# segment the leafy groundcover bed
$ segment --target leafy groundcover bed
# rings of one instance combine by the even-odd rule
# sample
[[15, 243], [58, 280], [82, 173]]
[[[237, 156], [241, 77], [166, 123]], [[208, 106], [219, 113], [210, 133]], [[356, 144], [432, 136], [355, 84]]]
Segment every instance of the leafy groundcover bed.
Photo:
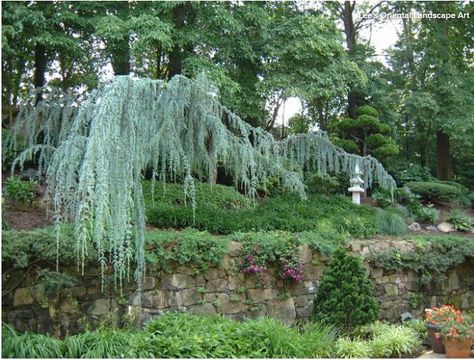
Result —
[[358, 328], [349, 334], [339, 334], [334, 328], [314, 322], [309, 322], [290, 328], [273, 319], [262, 318], [240, 322], [217, 316], [202, 317], [183, 313], [169, 313], [149, 321], [143, 330], [102, 328], [95, 331], [58, 339], [45, 335], [29, 333], [18, 333], [7, 325], [3, 325], [2, 340], [2, 357], [7, 358], [232, 358], [236, 357], [257, 358], [295, 358], [340, 357], [346, 358], [361, 357], [412, 357], [419, 354], [421, 346], [420, 334], [415, 329], [417, 324], [405, 325], [391, 325], [377, 322], [370, 325]]

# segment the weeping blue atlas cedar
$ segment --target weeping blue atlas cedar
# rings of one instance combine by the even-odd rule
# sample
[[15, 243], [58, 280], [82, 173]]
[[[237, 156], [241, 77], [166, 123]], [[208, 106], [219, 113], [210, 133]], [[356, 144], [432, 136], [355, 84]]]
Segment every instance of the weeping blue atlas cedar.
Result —
[[352, 176], [357, 162], [363, 171], [366, 185], [370, 187], [374, 183], [391, 190], [396, 187], [395, 181], [375, 158], [349, 154], [334, 146], [323, 132], [294, 135], [277, 142], [271, 134], [259, 128], [252, 127], [219, 103], [217, 88], [203, 75], [199, 75], [195, 80], [178, 75], [168, 82], [120, 76], [102, 85], [80, 101], [71, 95], [52, 91], [47, 98], [35, 106], [31, 102], [23, 106], [13, 127], [9, 144], [15, 149], [20, 134], [26, 140], [27, 146], [14, 163], [21, 165], [35, 156], [47, 178], [46, 197], [53, 210], [57, 228], [57, 246], [60, 246], [61, 223], [74, 221], [77, 241], [76, 250], [78, 262], [84, 272], [84, 263], [91, 245], [97, 249], [103, 278], [108, 264], [113, 266], [115, 283], [121, 285], [123, 279], [128, 278], [131, 263], [135, 263], [135, 278], [139, 287], [145, 270], [144, 249], [145, 214], [141, 181], [145, 170], [151, 169], [154, 179], [164, 181], [184, 179], [184, 195], [196, 209], [194, 180], [212, 177], [218, 166], [222, 166], [233, 178], [236, 186], [243, 188], [247, 196], [256, 197], [258, 187], [264, 189], [271, 178], [279, 177], [284, 187], [299, 194], [302, 199], [306, 199], [302, 176], [304, 170], [316, 170], [324, 174], [328, 172], [344, 172]]

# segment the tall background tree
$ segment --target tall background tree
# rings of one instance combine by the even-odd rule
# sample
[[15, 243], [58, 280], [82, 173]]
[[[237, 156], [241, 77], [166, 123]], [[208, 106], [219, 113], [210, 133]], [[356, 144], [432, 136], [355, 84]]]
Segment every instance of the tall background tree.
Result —
[[[304, 5], [300, 2], [139, 2], [93, 2], [13, 1], [2, 3], [2, 101], [5, 118], [13, 118], [18, 104], [35, 88], [59, 87], [63, 90], [81, 93], [96, 88], [100, 80], [116, 75], [130, 75], [166, 80], [177, 74], [195, 77], [202, 71], [217, 85], [221, 102], [250, 124], [270, 130], [276, 126], [284, 101], [290, 97], [298, 97], [302, 104], [301, 115], [292, 126], [297, 132], [318, 128], [338, 137], [345, 147], [364, 131], [351, 124], [343, 131], [338, 124], [358, 119], [357, 108], [370, 105], [378, 113], [377, 120], [385, 128], [379, 134], [391, 143], [392, 152], [383, 155], [385, 164], [414, 163], [430, 169], [441, 178], [472, 182], [468, 164], [474, 163], [473, 147], [473, 23], [462, 18], [448, 20], [401, 18], [397, 42], [382, 59], [371, 44], [371, 30], [384, 19], [374, 20], [367, 16], [382, 13], [468, 13], [473, 17], [473, 4], [466, 2], [437, 3], [433, 2], [317, 2]], [[378, 154], [364, 141], [351, 144], [353, 152]], [[38, 102], [42, 97], [41, 90], [36, 96]]]

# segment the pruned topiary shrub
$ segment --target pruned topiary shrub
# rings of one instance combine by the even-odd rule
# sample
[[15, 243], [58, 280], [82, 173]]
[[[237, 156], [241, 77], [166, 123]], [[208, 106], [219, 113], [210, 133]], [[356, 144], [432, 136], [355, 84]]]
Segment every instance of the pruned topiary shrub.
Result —
[[409, 182], [405, 184], [412, 192], [420, 196], [423, 200], [430, 201], [449, 201], [459, 199], [462, 194], [462, 188], [454, 185], [445, 183], [437, 182], [432, 182], [418, 181], [416, 182]]
[[343, 249], [338, 249], [335, 253], [332, 261], [325, 271], [320, 284], [314, 303], [313, 315], [315, 319], [324, 323], [331, 324], [339, 327], [344, 331], [348, 331], [359, 325], [364, 325], [376, 320], [378, 318], [379, 308], [377, 301], [374, 295], [374, 287], [367, 276], [366, 271], [360, 259], [348, 254]]

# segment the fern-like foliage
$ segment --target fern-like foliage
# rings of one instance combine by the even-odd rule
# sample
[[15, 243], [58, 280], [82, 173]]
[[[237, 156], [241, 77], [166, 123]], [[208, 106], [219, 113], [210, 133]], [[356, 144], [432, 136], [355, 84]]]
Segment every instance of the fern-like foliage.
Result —
[[[333, 145], [323, 132], [292, 136], [282, 141], [275, 141], [272, 135], [259, 128], [253, 128], [219, 103], [216, 89], [203, 74], [193, 80], [178, 75], [167, 83], [161, 81], [118, 76], [111, 82], [94, 91], [77, 108], [72, 101], [53, 101], [54, 97], [20, 115], [13, 136], [17, 136], [20, 129], [27, 133], [29, 147], [19, 158], [20, 162], [28, 158], [28, 154], [38, 151], [44, 160], [48, 182], [47, 197], [52, 202], [57, 222], [74, 220], [78, 260], [83, 264], [91, 245], [98, 252], [102, 273], [111, 264], [118, 282], [128, 276], [129, 263], [135, 261], [135, 278], [139, 284], [144, 272], [144, 230], [145, 226], [144, 205], [141, 182], [145, 169], [152, 169], [153, 177], [162, 180], [184, 179], [185, 196], [196, 208], [194, 181], [212, 176], [218, 164], [224, 167], [234, 179], [236, 185], [244, 188], [247, 196], [256, 196], [257, 188], [276, 176], [282, 178], [284, 186], [306, 198], [302, 178], [303, 170], [317, 169], [322, 173], [329, 171], [353, 173], [357, 162], [362, 166], [369, 187], [374, 180], [383, 187], [393, 188], [396, 184], [376, 159], [348, 154]], [[24, 128], [28, 118], [35, 120], [32, 128]], [[41, 145], [36, 144], [39, 131], [44, 139]]]

